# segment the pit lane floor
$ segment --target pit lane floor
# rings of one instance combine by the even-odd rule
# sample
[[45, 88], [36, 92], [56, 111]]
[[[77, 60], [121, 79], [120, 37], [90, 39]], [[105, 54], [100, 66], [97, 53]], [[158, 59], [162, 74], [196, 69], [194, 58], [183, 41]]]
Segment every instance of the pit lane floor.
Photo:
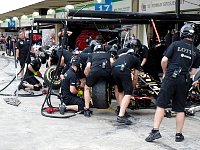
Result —
[[[185, 140], [181, 143], [176, 143], [174, 138], [175, 132], [175, 118], [164, 118], [160, 131], [162, 135], [162, 138], [151, 143], [148, 143], [144, 140], [152, 128], [154, 112], [154, 109], [133, 110], [128, 110], [132, 117], [130, 118], [133, 122], [133, 124], [129, 126], [116, 124], [116, 117], [114, 111], [116, 104], [115, 100], [112, 101], [111, 109], [107, 110], [101, 110], [93, 109], [93, 116], [90, 118], [86, 118], [82, 115], [78, 115], [74, 117], [66, 119], [56, 119], [44, 117], [39, 113], [45, 96], [35, 97], [18, 97], [21, 103], [18, 107], [6, 104], [6, 102], [2, 99], [6, 96], [0, 96], [0, 149], [3, 150], [137, 150], [144, 150], [148, 149], [155, 150], [200, 150], [200, 145], [199, 141], [200, 137], [199, 131], [200, 121], [200, 113], [196, 113], [194, 117], [187, 117], [185, 123], [184, 132]], [[15, 76], [14, 62], [12, 57], [2, 56], [0, 54], [0, 90]], [[16, 88], [16, 81], [1, 93], [13, 93]], [[52, 98], [52, 104], [58, 105], [59, 101], [55, 98]]]

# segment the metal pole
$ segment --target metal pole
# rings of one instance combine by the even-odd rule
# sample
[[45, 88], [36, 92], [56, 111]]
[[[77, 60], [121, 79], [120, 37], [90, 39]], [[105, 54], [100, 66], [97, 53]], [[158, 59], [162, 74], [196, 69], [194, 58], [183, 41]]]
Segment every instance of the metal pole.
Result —
[[[180, 15], [180, 0], [176, 0], [175, 10], [177, 19], [179, 19]], [[177, 22], [175, 25], [175, 28], [178, 32], [179, 28], [179, 24]]]

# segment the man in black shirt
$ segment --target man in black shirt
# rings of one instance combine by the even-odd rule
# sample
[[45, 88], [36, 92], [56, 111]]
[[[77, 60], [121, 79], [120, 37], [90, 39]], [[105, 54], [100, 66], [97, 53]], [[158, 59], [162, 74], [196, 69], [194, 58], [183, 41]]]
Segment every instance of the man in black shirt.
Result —
[[89, 46], [85, 48], [82, 52], [83, 53], [92, 53], [94, 48], [97, 44], [101, 44], [99, 43], [95, 40], [92, 40], [89, 45]]
[[160, 82], [160, 79], [158, 75], [158, 71], [156, 70], [156, 66], [152, 56], [151, 53], [150, 53], [148, 48], [144, 45], [142, 45], [139, 39], [133, 39], [131, 40], [126, 43], [126, 47], [121, 49], [116, 53], [119, 55], [120, 55], [127, 52], [130, 48], [134, 49], [135, 51], [135, 56], [138, 57], [141, 63], [141, 66], [145, 73], [147, 73], [155, 80]]
[[[61, 46], [63, 41], [64, 35], [64, 29], [60, 29], [62, 30], [58, 33], [59, 42], [59, 46]], [[67, 38], [64, 44], [63, 42], [64, 46], [64, 48], [67, 49], [67, 45], [68, 41]], [[69, 31], [67, 31], [66, 36], [70, 36], [73, 32]]]
[[91, 100], [90, 91], [91, 87], [101, 79], [107, 81], [109, 80], [111, 68], [110, 59], [110, 55], [107, 51], [106, 53], [105, 50], [103, 46], [101, 45], [96, 45], [94, 48], [94, 52], [89, 56], [86, 67], [84, 71], [84, 72], [86, 76], [86, 83], [84, 92], [85, 106], [84, 114], [86, 117], [90, 117], [91, 115], [91, 111], [89, 110], [90, 100]]
[[21, 70], [20, 68], [21, 72], [19, 73], [19, 77], [23, 77], [24, 75], [24, 71], [25, 63], [27, 63], [27, 65], [30, 61], [29, 50], [30, 52], [30, 42], [29, 38], [26, 38], [25, 35], [25, 31], [21, 30], [18, 32], [19, 38], [18, 42], [17, 40], [16, 49], [16, 59], [20, 62]]
[[5, 49], [5, 44], [6, 40], [5, 42], [5, 36], [2, 34], [1, 33], [0, 40], [0, 49], [3, 50]]
[[16, 40], [12, 34], [9, 36], [11, 37], [8, 43], [9, 43], [9, 51], [12, 52], [12, 56], [14, 56], [14, 49], [16, 44]]
[[187, 86], [188, 76], [195, 75], [196, 70], [199, 66], [199, 58], [200, 56], [199, 51], [193, 44], [193, 39], [196, 33], [196, 28], [194, 23], [187, 23], [181, 28], [180, 33], [180, 37], [184, 40], [173, 42], [165, 52], [161, 62], [161, 64], [163, 71], [163, 80], [161, 88], [158, 96], [156, 102], [157, 107], [156, 110], [154, 120], [154, 125], [152, 130], [148, 137], [145, 140], [148, 142], [154, 141], [154, 140], [162, 137], [159, 131], [159, 128], [165, 113], [165, 109], [172, 99], [172, 111], [176, 111], [176, 130], [175, 141], [180, 142], [184, 140], [184, 136], [182, 135], [182, 131], [184, 123], [185, 117], [185, 112], [184, 114], [185, 109], [187, 94]]
[[[129, 125], [133, 123], [125, 116], [126, 107], [127, 108], [130, 102], [130, 99], [133, 92], [133, 87], [135, 87], [138, 81], [138, 71], [140, 67], [140, 63], [138, 58], [134, 55], [134, 51], [132, 48], [125, 53], [121, 54], [113, 64], [112, 70], [111, 74], [114, 79], [116, 86], [115, 85], [116, 99], [120, 107], [119, 113], [117, 118], [117, 122]], [[131, 74], [133, 74], [133, 81], [131, 75]]]
[[164, 38], [165, 43], [166, 47], [167, 48], [172, 42], [172, 37], [171, 30], [168, 30], [167, 33]]
[[180, 39], [180, 33], [175, 29], [174, 28], [172, 38], [172, 42], [179, 41]]
[[84, 109], [84, 100], [78, 96], [77, 95], [80, 87], [80, 81], [78, 77], [77, 78], [77, 73], [80, 67], [80, 64], [79, 57], [75, 56], [71, 61], [71, 66], [64, 75], [64, 78], [61, 83], [61, 93], [63, 101], [64, 102], [66, 106], [66, 110], [69, 110], [80, 111]]
[[152, 56], [148, 48], [144, 45], [142, 45], [139, 39], [133, 39], [131, 42], [132, 47], [135, 49], [136, 53], [139, 57], [141, 62], [141, 66], [145, 73], [148, 73], [152, 78], [153, 76], [153, 79], [160, 82], [160, 77], [159, 79], [157, 68], [156, 70], [156, 65]]
[[42, 84], [40, 82], [35, 76], [42, 77], [42, 75], [39, 70], [40, 70], [41, 65], [42, 63], [46, 63], [46, 57], [44, 53], [37, 50], [37, 48], [33, 48], [30, 53], [30, 56], [31, 60], [27, 67], [28, 67], [26, 71], [22, 82], [19, 87], [19, 89], [22, 88], [28, 88], [33, 90], [38, 91], [42, 88]]

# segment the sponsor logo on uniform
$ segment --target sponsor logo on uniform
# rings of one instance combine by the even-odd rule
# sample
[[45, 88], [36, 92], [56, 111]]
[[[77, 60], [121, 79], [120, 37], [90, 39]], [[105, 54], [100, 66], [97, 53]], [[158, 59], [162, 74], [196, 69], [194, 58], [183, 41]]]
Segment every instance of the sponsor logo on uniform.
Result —
[[64, 77], [67, 77], [69, 75], [66, 73], [65, 72]]
[[186, 58], [191, 59], [191, 57], [183, 54], [181, 54], [181, 58], [182, 57]]
[[195, 56], [196, 56], [196, 52], [193, 51], [189, 49], [178, 47], [177, 51], [184, 52], [182, 53], [189, 54]]

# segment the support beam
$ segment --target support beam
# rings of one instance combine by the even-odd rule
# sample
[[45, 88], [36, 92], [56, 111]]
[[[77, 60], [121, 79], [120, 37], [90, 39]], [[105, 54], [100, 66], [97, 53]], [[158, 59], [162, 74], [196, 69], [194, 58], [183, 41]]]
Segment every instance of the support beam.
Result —
[[98, 24], [146, 24], [150, 23], [150, 21], [146, 19], [63, 19], [49, 18], [34, 18], [33, 22], [36, 23], [36, 22], [41, 23], [51, 23], [62, 24], [67, 20], [67, 21], [69, 25], [72, 24], [95, 24], [93, 23]]
[[153, 19], [156, 21], [164, 21], [168, 20], [173, 21], [200, 21], [200, 15], [198, 14], [179, 14], [179, 16], [177, 19], [177, 14], [159, 13], [141, 13], [123, 12], [111, 12], [101, 11], [83, 10], [80, 11], [76, 10], [71, 10], [73, 9], [69, 10], [69, 16], [76, 17], [82, 17], [99, 18], [105, 18], [122, 19], [143, 19], [147, 20]]
[[[177, 18], [178, 20], [180, 16], [180, 0], [176, 0], [175, 10]], [[179, 28], [179, 24], [177, 24], [179, 23], [175, 24], [175, 28], [178, 32]]]

